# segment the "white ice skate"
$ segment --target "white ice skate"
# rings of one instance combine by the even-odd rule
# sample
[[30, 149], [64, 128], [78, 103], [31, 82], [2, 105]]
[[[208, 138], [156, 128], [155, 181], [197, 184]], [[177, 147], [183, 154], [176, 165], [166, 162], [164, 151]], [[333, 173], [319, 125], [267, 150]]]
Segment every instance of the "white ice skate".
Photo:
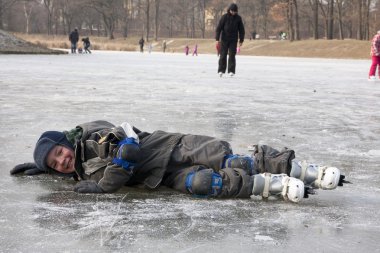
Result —
[[300, 201], [304, 196], [305, 191], [304, 184], [301, 180], [287, 176], [286, 174], [279, 174], [263, 173], [261, 174], [257, 174], [252, 177], [254, 177], [253, 184], [252, 195], [258, 196], [262, 196], [262, 198], [266, 199], [270, 196], [282, 196], [283, 199], [291, 201], [296, 203]]
[[316, 189], [330, 190], [334, 189], [339, 185], [346, 181], [343, 180], [345, 176], [341, 176], [340, 170], [338, 168], [334, 167], [321, 166], [313, 164], [309, 164], [305, 161], [299, 162], [301, 161], [293, 160], [292, 163], [292, 168], [290, 174], [291, 177], [297, 178], [303, 181], [306, 186], [310, 186]]
[[218, 74], [221, 78], [223, 76], [223, 72], [219, 72]]
[[376, 81], [376, 77], [374, 76], [369, 76], [368, 81]]
[[231, 72], [227, 75], [229, 75], [229, 77], [233, 77], [235, 74]]

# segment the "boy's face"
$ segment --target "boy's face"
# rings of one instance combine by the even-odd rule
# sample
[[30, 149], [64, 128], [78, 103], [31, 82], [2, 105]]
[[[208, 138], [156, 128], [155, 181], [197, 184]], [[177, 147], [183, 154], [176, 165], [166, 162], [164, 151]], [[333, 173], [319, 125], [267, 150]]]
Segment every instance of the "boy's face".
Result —
[[47, 166], [59, 172], [64, 173], [71, 173], [75, 171], [74, 164], [75, 160], [74, 151], [64, 146], [58, 145], [56, 145], [49, 153], [47, 157]]

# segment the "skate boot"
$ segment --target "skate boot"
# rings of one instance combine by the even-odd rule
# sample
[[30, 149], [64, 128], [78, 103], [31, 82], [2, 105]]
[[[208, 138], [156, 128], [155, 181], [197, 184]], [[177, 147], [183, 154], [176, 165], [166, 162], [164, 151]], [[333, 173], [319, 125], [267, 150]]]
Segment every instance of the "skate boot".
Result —
[[306, 186], [310, 186], [315, 189], [332, 190], [339, 186], [343, 186], [343, 183], [350, 183], [344, 180], [345, 176], [341, 175], [339, 168], [333, 167], [321, 166], [313, 164], [309, 164], [305, 161], [300, 162], [296, 160], [292, 160], [292, 166], [290, 176], [297, 178], [303, 181]]
[[224, 73], [223, 72], [219, 72], [218, 74], [221, 78], [222, 77]]
[[237, 155], [228, 155], [225, 157], [224, 166], [222, 167], [227, 168], [239, 168], [244, 170], [249, 175], [257, 174], [258, 173], [254, 171], [254, 158], [253, 158], [249, 156]]
[[287, 176], [286, 174], [277, 174], [263, 173], [261, 174], [257, 174], [253, 176], [253, 184], [252, 195], [258, 196], [262, 196], [262, 198], [266, 199], [270, 196], [280, 196], [284, 199], [296, 203], [300, 201], [305, 195], [305, 191], [304, 184], [301, 180]]

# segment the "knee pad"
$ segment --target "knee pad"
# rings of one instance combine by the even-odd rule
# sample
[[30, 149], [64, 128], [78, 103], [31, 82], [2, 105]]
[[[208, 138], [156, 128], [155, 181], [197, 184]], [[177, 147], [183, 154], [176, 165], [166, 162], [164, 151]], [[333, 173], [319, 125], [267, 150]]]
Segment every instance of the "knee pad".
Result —
[[239, 168], [245, 170], [247, 174], [252, 175], [258, 173], [255, 171], [254, 164], [254, 158], [244, 155], [228, 155], [224, 157], [224, 161], [223, 166], [225, 168]]
[[186, 183], [185, 181], [187, 191], [195, 195], [202, 196], [217, 196], [221, 193], [223, 183], [222, 182], [222, 178], [220, 174], [216, 173], [211, 169], [204, 169], [193, 172], [189, 173], [186, 178]]

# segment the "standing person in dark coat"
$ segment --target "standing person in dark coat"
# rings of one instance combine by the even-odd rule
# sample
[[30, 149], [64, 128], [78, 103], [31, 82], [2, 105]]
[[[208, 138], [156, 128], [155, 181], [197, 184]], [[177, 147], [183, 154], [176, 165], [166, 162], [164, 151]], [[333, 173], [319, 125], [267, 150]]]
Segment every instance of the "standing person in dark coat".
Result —
[[77, 45], [77, 44], [79, 40], [79, 35], [77, 27], [76, 29], [75, 27], [74, 31], [71, 32], [69, 36], [69, 39], [71, 43], [71, 53], [76, 53]]
[[139, 41], [140, 48], [140, 52], [143, 53], [144, 44], [145, 42], [143, 38], [142, 37]]
[[265, 198], [272, 195], [280, 196], [293, 202], [299, 202], [304, 196], [305, 185], [312, 188], [333, 189], [345, 182], [337, 168], [314, 165], [296, 161], [294, 151], [289, 149], [279, 151], [265, 145], [256, 145], [252, 156], [234, 155], [229, 143], [209, 136], [174, 133], [159, 131], [151, 133], [143, 132], [126, 122], [117, 126], [105, 121], [95, 121], [82, 124], [71, 130], [62, 132], [54, 131], [44, 132], [39, 139], [34, 150], [34, 156], [35, 164], [28, 163], [17, 166], [10, 173], [15, 174], [25, 171], [28, 175], [35, 174], [39, 171], [71, 175], [81, 181], [74, 187], [75, 191], [81, 193], [100, 193], [115, 192], [124, 185], [142, 184], [151, 189], [155, 189], [161, 184], [179, 191], [200, 196], [248, 198], [252, 195], [259, 195]]
[[242, 19], [238, 14], [238, 6], [234, 3], [229, 6], [226, 14], [223, 15], [220, 20], [216, 30], [216, 38], [217, 44], [221, 42], [221, 50], [220, 54], [218, 72], [221, 77], [225, 73], [227, 66], [227, 53], [228, 55], [228, 72], [231, 77], [235, 74], [236, 64], [236, 60], [235, 58], [238, 40], [241, 47], [244, 41], [245, 31]]

